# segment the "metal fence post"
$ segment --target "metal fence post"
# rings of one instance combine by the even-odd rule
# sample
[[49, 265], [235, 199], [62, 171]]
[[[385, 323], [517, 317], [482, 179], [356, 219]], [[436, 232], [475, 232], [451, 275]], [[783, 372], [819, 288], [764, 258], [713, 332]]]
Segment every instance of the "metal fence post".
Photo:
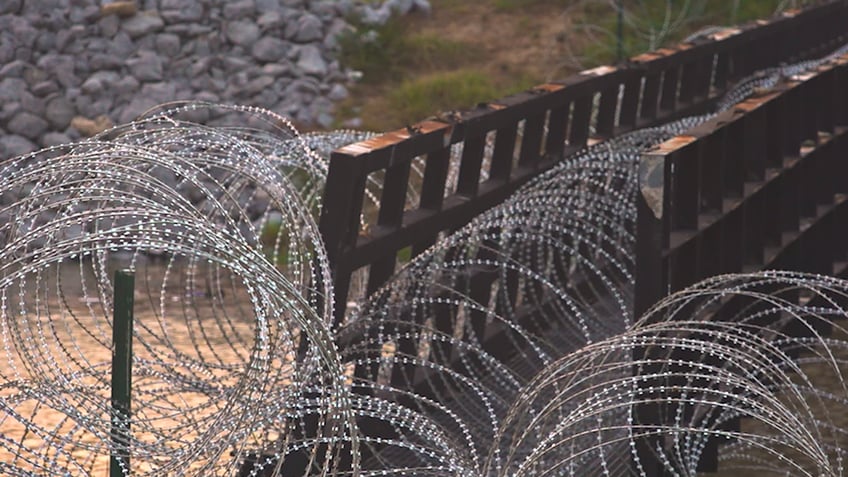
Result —
[[134, 273], [129, 270], [117, 270], [114, 275], [113, 302], [113, 333], [111, 395], [112, 417], [111, 421], [112, 437], [112, 452], [110, 458], [110, 477], [130, 475], [131, 408], [133, 311], [134, 293]]

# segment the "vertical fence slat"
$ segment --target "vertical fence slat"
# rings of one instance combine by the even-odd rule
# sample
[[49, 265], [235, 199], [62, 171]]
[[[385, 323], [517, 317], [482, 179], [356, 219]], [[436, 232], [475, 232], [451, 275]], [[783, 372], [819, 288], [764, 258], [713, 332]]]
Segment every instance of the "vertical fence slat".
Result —
[[600, 99], [598, 109], [598, 114], [596, 128], [596, 134], [602, 137], [610, 137], [614, 131], [616, 110], [618, 105], [619, 95], [619, 84], [616, 83], [604, 89], [600, 94]]
[[800, 123], [801, 119], [801, 100], [799, 92], [797, 88], [792, 88], [784, 93], [781, 100], [783, 113], [782, 118], [782, 127], [781, 134], [778, 140], [782, 140], [784, 159], [798, 157], [802, 140]]
[[426, 160], [420, 198], [420, 208], [432, 210], [436, 211], [441, 210], [445, 194], [446, 180], [449, 169], [451, 152], [449, 147], [444, 147], [428, 154]]
[[[420, 208], [437, 212], [441, 210], [444, 199], [447, 175], [449, 170], [451, 152], [449, 146], [427, 154], [419, 204]], [[417, 256], [436, 242], [438, 235], [438, 230], [428, 234], [421, 240], [414, 242], [412, 250], [412, 257]]]
[[778, 176], [765, 186], [764, 192], [765, 196], [764, 201], [765, 201], [763, 214], [764, 228], [764, 243], [766, 247], [776, 248], [781, 246], [782, 241], [783, 227], [781, 215], [781, 194], [785, 186], [785, 177]]
[[784, 113], [784, 101], [771, 101], [764, 106], [764, 114], [767, 120], [765, 133], [767, 138], [773, 138], [765, 143], [765, 167], [772, 170], [778, 170], [783, 168], [783, 144], [780, 135], [785, 123]]
[[[382, 227], [398, 228], [402, 226], [403, 213], [405, 208], [411, 161], [400, 147], [391, 149], [392, 159], [396, 153], [401, 159], [396, 161], [390, 160], [391, 164], [386, 170], [380, 204], [380, 208], [378, 216], [378, 225]], [[397, 260], [397, 254], [386, 254], [383, 258], [371, 264], [368, 278], [367, 293], [371, 294], [381, 287], [394, 272]]]
[[659, 72], [652, 72], [646, 75], [641, 103], [640, 116], [643, 120], [653, 120], [657, 115], [658, 102], [660, 95], [660, 89], [661, 76]]
[[513, 161], [517, 135], [518, 123], [514, 123], [506, 127], [497, 129], [494, 147], [492, 155], [490, 172], [489, 176], [491, 180], [508, 181], [512, 171]]
[[462, 154], [457, 185], [456, 193], [470, 197], [476, 196], [479, 186], [480, 170], [482, 163], [484, 150], [486, 143], [486, 134], [473, 134], [466, 138]]
[[585, 146], [588, 139], [592, 112], [592, 96], [588, 95], [574, 99], [574, 105], [572, 113], [571, 126], [569, 137], [569, 146], [574, 147], [581, 147]]
[[766, 162], [767, 132], [767, 125], [766, 108], [758, 107], [746, 114], [742, 120], [742, 137], [744, 141], [741, 148], [743, 161], [745, 166], [745, 181], [762, 181], [765, 177]]
[[691, 143], [679, 148], [665, 158], [671, 160], [674, 173], [671, 179], [671, 199], [673, 206], [670, 216], [672, 231], [685, 230], [696, 230], [698, 226], [700, 184], [698, 175], [699, 167], [699, 143], [693, 142], [696, 138], [688, 136], [682, 139]]
[[726, 52], [718, 52], [716, 55], [713, 77], [713, 82], [712, 87], [718, 90], [722, 90], [726, 88], [730, 71], [730, 55]]
[[800, 175], [799, 168], [794, 166], [784, 172], [781, 178], [784, 183], [780, 196], [780, 203], [782, 230], [785, 232], [797, 232], [800, 228], [801, 207], [800, 188]]
[[623, 130], [628, 130], [635, 127], [636, 123], [642, 87], [643, 76], [640, 74], [629, 74], [625, 80], [618, 121], [619, 128]]
[[[818, 109], [825, 107], [816, 100], [819, 96], [818, 88], [799, 88], [799, 92], [801, 97], [800, 117], [801, 137], [802, 142], [818, 142], [819, 120], [819, 114]], [[818, 104], [820, 108], [810, 107], [810, 105]]]
[[723, 171], [724, 161], [723, 157], [725, 149], [724, 138], [724, 129], [719, 129], [707, 134], [701, 138], [700, 157], [700, 175], [701, 179], [700, 210], [705, 213], [721, 213], [723, 209]]
[[743, 265], [756, 270], [761, 269], [764, 262], [764, 254], [766, 242], [766, 233], [764, 220], [766, 203], [765, 202], [765, 194], [762, 190], [749, 197], [742, 204], [742, 212], [744, 228], [744, 239], [743, 243], [744, 251], [744, 260]]
[[724, 172], [723, 180], [724, 188], [724, 196], [728, 198], [741, 198], [744, 194], [745, 168], [745, 160], [742, 149], [737, 145], [744, 145], [744, 130], [740, 122], [733, 122], [728, 127], [726, 133], [726, 149], [723, 155], [724, 162], [721, 167]]
[[666, 154], [659, 152], [643, 154], [639, 166], [639, 175], [640, 185], [636, 200], [637, 206], [636, 280], [635, 287], [634, 316], [639, 317], [667, 293], [665, 282], [663, 251], [668, 242], [668, 233], [667, 220], [669, 196], [665, 192], [670, 186], [670, 163], [666, 159]]
[[673, 67], [666, 70], [663, 75], [661, 96], [660, 101], [660, 108], [665, 116], [668, 112], [674, 111], [677, 105], [677, 98], [680, 75], [679, 67]]
[[551, 110], [548, 119], [547, 136], [545, 142], [545, 153], [547, 158], [562, 158], [565, 146], [568, 125], [569, 105], [565, 104]]
[[529, 116], [525, 122], [518, 164], [523, 167], [530, 166], [534, 166], [541, 158], [540, 154], [545, 124], [545, 113]]
[[355, 245], [359, 230], [359, 223], [365, 189], [366, 177], [362, 162], [356, 157], [343, 152], [332, 152], [322, 203], [321, 216], [319, 220], [319, 229], [325, 245], [333, 274], [335, 301], [334, 315], [338, 321], [343, 317], [346, 304], [352, 270], [341, 262], [344, 250]]

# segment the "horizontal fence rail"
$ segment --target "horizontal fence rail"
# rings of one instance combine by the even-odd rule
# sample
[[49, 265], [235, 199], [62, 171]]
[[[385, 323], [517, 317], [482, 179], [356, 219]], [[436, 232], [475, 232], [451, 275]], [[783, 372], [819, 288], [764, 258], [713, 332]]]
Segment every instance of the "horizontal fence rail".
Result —
[[[848, 54], [803, 75], [787, 79], [775, 89], [758, 94], [679, 137], [675, 137], [642, 156], [640, 164], [640, 194], [637, 200], [637, 227], [635, 312], [639, 317], [662, 298], [706, 278], [721, 274], [776, 269], [835, 275], [845, 274], [848, 230], [848, 98]], [[662, 424], [663, 417], [674, 416], [673, 404], [639, 405], [637, 422], [643, 425]], [[719, 438], [711, 438], [699, 462], [699, 471], [717, 471]], [[651, 460], [658, 442], [643, 442], [639, 458], [651, 475], [663, 475], [661, 463]], [[751, 305], [736, 297], [714, 313], [732, 318], [734, 311]], [[789, 320], [785, 326], [804, 336], [811, 331]], [[739, 422], [729, 422], [721, 428], [738, 431]], [[651, 353], [645, 349], [636, 359], [648, 359]]]
[[668, 294], [713, 275], [773, 268], [830, 274], [845, 260], [844, 226], [848, 226], [844, 203], [848, 182], [848, 102], [845, 86], [848, 82], [848, 57], [844, 56], [813, 73], [790, 79], [775, 90], [749, 99], [683, 135], [674, 138], [643, 155], [640, 166], [641, 195], [638, 199], [636, 310], [638, 315]]
[[[735, 81], [764, 67], [818, 55], [845, 42], [848, 2], [840, 1], [729, 29], [670, 48], [634, 57], [621, 66], [591, 69], [558, 82], [552, 82], [506, 98], [480, 105], [472, 111], [447, 113], [406, 128], [341, 148], [332, 152], [319, 225], [333, 271], [337, 322], [343, 319], [351, 285], [351, 276], [363, 267], [368, 269], [367, 293], [379, 289], [394, 272], [400, 251], [409, 248], [412, 257], [436, 242], [440, 233], [456, 230], [477, 215], [506, 198], [529, 179], [552, 167], [558, 160], [594, 142], [622, 133], [709, 110], [717, 98]], [[376, 222], [363, 229], [360, 222], [368, 179], [376, 174], [382, 175], [384, 185], [375, 214]], [[410, 184], [410, 168], [416, 159], [424, 162], [419, 203], [406, 206], [406, 197]], [[452, 152], [461, 147], [455, 188], [446, 191]]]

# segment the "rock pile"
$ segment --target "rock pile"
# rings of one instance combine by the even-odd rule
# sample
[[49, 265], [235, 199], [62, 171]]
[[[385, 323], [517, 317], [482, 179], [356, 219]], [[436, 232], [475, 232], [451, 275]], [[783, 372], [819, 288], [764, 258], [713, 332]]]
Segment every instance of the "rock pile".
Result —
[[348, 19], [357, 18], [367, 24], [382, 24], [392, 15], [430, 9], [427, 0], [388, 0], [380, 4], [358, 0], [121, 0], [108, 2], [97, 0], [1, 0], [0, 5], [0, 159], [91, 135], [114, 123], [128, 122], [158, 103], [187, 99], [261, 106], [305, 124], [330, 127], [334, 102], [346, 98], [351, 74], [336, 58], [340, 35], [351, 28]]

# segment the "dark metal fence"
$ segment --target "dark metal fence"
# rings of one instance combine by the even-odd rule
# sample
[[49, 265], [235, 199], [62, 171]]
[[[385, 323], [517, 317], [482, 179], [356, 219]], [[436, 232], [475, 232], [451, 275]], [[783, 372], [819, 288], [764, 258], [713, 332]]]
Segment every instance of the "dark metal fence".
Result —
[[[556, 161], [598, 139], [706, 111], [733, 81], [767, 66], [819, 55], [845, 42], [848, 19], [848, 1], [839, 1], [718, 32], [690, 43], [639, 56], [618, 67], [600, 67], [499, 100], [484, 104], [471, 111], [449, 113], [363, 142], [343, 147], [332, 153], [320, 220], [320, 228], [333, 269], [337, 321], [343, 316], [354, 271], [368, 266], [368, 293], [378, 289], [394, 272], [399, 251], [410, 247], [413, 256], [434, 243], [441, 232], [455, 230], [480, 213], [498, 203], [532, 177], [550, 168]], [[359, 224], [367, 181], [370, 174], [382, 174], [385, 186], [380, 196], [376, 222], [364, 230]], [[405, 207], [412, 163], [417, 158], [423, 158], [424, 170], [419, 203]], [[453, 145], [462, 144], [456, 189], [445, 191]], [[487, 180], [481, 180], [482, 165], [490, 163]]]
[[637, 316], [661, 298], [705, 278], [719, 274], [774, 268], [829, 274], [839, 273], [846, 255], [848, 218], [845, 196], [848, 191], [848, 113], [848, 57], [841, 57], [838, 61], [821, 67], [818, 72], [790, 79], [777, 89], [747, 100], [707, 122], [643, 155], [640, 166], [641, 192], [638, 202], [636, 308]]
[[[720, 274], [770, 269], [790, 270], [832, 275], [845, 274], [848, 245], [848, 98], [848, 56], [844, 56], [812, 73], [790, 78], [774, 90], [757, 95], [683, 135], [667, 141], [641, 158], [637, 224], [636, 317], [641, 315], [661, 298], [706, 278]], [[639, 425], [661, 424], [662, 416], [674, 415], [665, 402], [640, 405], [637, 411]], [[641, 461], [650, 475], [662, 475], [660, 462], [651, 459], [658, 442], [645, 439], [639, 448]], [[712, 439], [699, 462], [699, 470], [718, 470], [718, 439]], [[739, 296], [715, 313], [733, 317], [732, 309], [742, 309]], [[788, 322], [792, 334], [811, 332], [797, 323]], [[738, 431], [738, 421], [723, 425]], [[636, 359], [648, 357], [648, 349]]]
[[[367, 292], [377, 290], [394, 272], [400, 251], [409, 248], [414, 256], [436, 242], [439, 233], [453, 231], [504, 199], [527, 181], [592, 141], [709, 110], [732, 82], [765, 67], [820, 56], [848, 41], [848, 0], [843, 0], [726, 30], [676, 47], [638, 56], [617, 67], [601, 67], [463, 112], [448, 113], [332, 152], [319, 225], [333, 269], [337, 321], [343, 317], [353, 274], [363, 267], [369, 268]], [[810, 77], [787, 83], [780, 90], [753, 98], [691, 132], [666, 143], [642, 159], [643, 179], [637, 234], [636, 316], [665, 294], [716, 273], [773, 267], [829, 273], [840, 270], [845, 248], [841, 239], [848, 230], [848, 208], [843, 205], [848, 184], [838, 181], [848, 170], [840, 159], [847, 147], [848, 94], [837, 87], [848, 79], [844, 61]], [[373, 174], [382, 175], [384, 185], [375, 214], [376, 222], [363, 229], [360, 222], [368, 178]], [[462, 145], [456, 187], [446, 191], [454, 145]], [[411, 184], [411, 166], [417, 158], [423, 159], [424, 171], [421, 184]], [[712, 442], [705, 453], [703, 470], [715, 469], [717, 446]], [[359, 423], [366, 434], [380, 437], [385, 430], [372, 422]], [[420, 201], [408, 208], [406, 198], [409, 187], [420, 187]], [[653, 476], [662, 473], [646, 453], [640, 448], [646, 468]], [[287, 460], [285, 468], [302, 470], [301, 462]], [[488, 179], [481, 180], [484, 164], [488, 164]], [[641, 409], [643, 420], [656, 410]]]

